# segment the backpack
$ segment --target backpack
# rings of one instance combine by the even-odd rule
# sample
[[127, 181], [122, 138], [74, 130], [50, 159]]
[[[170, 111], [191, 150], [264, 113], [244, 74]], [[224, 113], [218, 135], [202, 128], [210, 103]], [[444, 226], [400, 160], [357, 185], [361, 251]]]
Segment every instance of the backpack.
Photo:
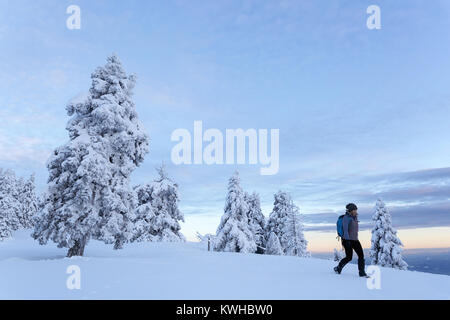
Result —
[[343, 221], [344, 215], [343, 215], [339, 216], [339, 217], [337, 221], [337, 231], [338, 237], [343, 238], [344, 234], [343, 225]]

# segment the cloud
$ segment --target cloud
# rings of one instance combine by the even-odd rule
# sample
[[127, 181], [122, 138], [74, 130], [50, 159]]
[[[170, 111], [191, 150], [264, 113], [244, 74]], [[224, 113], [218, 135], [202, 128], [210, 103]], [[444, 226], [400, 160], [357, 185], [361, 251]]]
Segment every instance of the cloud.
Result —
[[51, 152], [51, 149], [45, 147], [48, 145], [45, 141], [39, 138], [22, 136], [12, 138], [4, 133], [3, 131], [0, 131], [0, 162], [18, 163], [25, 162], [33, 162], [42, 165], [46, 162]]
[[5, 107], [0, 112], [0, 164], [5, 164], [17, 166], [25, 166], [28, 164], [32, 164], [36, 166], [44, 166], [51, 152], [58, 143], [60, 143], [59, 135], [55, 135], [51, 134], [56, 122], [60, 123], [61, 119], [56, 118], [51, 112], [43, 112], [33, 108], [21, 109], [19, 113], [14, 107]]
[[400, 173], [385, 175], [375, 177], [372, 179], [379, 180], [385, 180], [390, 183], [401, 182], [426, 182], [433, 181], [450, 180], [450, 167], [445, 168], [438, 168], [434, 169], [422, 170], [410, 172]]
[[[450, 226], [450, 205], [447, 201], [442, 203], [424, 204], [405, 206], [387, 206], [392, 216], [392, 222], [395, 229], [410, 229], [419, 228], [442, 227], [446, 227]], [[339, 214], [333, 213], [320, 213], [316, 214], [307, 214], [303, 215], [306, 231], [319, 231], [330, 232], [336, 230], [336, 222]], [[360, 230], [364, 230], [371, 229], [373, 225], [371, 219], [373, 208], [364, 208], [360, 213], [359, 217], [360, 223]]]
[[432, 169], [367, 176], [349, 176], [331, 179], [304, 180], [300, 183], [292, 181], [288, 184], [294, 187], [291, 191], [304, 214], [306, 230], [311, 231], [335, 231], [335, 225], [338, 215], [343, 214], [345, 204], [349, 202], [356, 202], [360, 209], [360, 226], [362, 230], [371, 228], [372, 224], [371, 219], [376, 199], [381, 198], [385, 201], [392, 215], [394, 227], [400, 229], [450, 226], [450, 168], [434, 168]]
[[190, 111], [193, 107], [191, 102], [185, 97], [183, 97], [175, 93], [175, 90], [166, 85], [158, 87], [150, 85], [140, 85], [139, 89], [139, 94], [148, 102], [147, 107], [151, 107], [153, 109], [157, 108], [166, 109], [170, 109], [173, 111], [186, 110]]
[[54, 69], [49, 71], [48, 77], [45, 78], [48, 79], [48, 85], [54, 88], [61, 88], [65, 86], [68, 82], [68, 76], [64, 70], [62, 69]]
[[409, 186], [404, 187], [400, 188], [392, 188], [388, 190], [383, 192], [373, 193], [367, 192], [369, 193], [359, 198], [362, 200], [367, 201], [372, 199], [376, 197], [380, 197], [387, 201], [394, 201], [396, 202], [400, 201], [404, 202], [411, 201], [422, 201], [420, 202], [439, 201], [449, 199], [450, 195], [450, 187], [449, 183], [444, 185], [431, 185]]
[[372, 201], [379, 197], [385, 200], [397, 203], [409, 204], [407, 202], [426, 203], [445, 201], [450, 198], [450, 168], [437, 168], [433, 169], [423, 170], [418, 171], [397, 173], [386, 175], [382, 175], [358, 178], [354, 179], [354, 185], [358, 186], [352, 191], [344, 192], [344, 196], [357, 198], [360, 201], [365, 202]]

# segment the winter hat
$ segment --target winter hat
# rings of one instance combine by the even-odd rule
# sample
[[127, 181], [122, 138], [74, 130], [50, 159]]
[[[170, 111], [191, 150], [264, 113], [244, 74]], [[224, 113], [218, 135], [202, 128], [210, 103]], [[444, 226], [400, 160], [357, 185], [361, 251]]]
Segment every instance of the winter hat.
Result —
[[353, 203], [349, 203], [346, 207], [347, 211], [350, 212], [358, 209], [357, 206]]

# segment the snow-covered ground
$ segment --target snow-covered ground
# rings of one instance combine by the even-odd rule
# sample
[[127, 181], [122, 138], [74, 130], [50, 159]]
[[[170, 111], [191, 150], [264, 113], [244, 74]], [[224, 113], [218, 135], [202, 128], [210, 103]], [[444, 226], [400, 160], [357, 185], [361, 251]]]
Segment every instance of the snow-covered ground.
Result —
[[[320, 259], [262, 255], [208, 252], [199, 243], [156, 243], [128, 244], [123, 250], [115, 251], [99, 242], [91, 241], [86, 250], [86, 257], [69, 259], [65, 257], [66, 250], [57, 248], [53, 245], [41, 246], [29, 236], [29, 231], [15, 232], [14, 238], [0, 244], [0, 299], [7, 299], [450, 299], [450, 276], [404, 271], [381, 268], [381, 290], [368, 290], [365, 279], [357, 277], [356, 265], [348, 265], [341, 276], [331, 272], [335, 262]], [[81, 271], [81, 290], [67, 290], [66, 281], [70, 275], [66, 273], [67, 266], [78, 265]]]

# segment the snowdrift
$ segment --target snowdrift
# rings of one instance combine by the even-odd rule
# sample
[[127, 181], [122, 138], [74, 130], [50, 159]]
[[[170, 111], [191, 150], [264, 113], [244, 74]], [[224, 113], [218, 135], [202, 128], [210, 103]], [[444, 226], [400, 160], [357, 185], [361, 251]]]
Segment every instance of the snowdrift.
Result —
[[[381, 289], [368, 290], [366, 283], [367, 279], [358, 278], [356, 265], [348, 265], [341, 275], [332, 273], [333, 261], [310, 258], [229, 253], [208, 252], [198, 243], [153, 243], [127, 244], [123, 250], [117, 251], [99, 242], [91, 241], [86, 249], [85, 257], [65, 259], [66, 249], [58, 249], [55, 245], [41, 246], [29, 236], [29, 232], [21, 231], [15, 234], [13, 239], [0, 243], [0, 299], [7, 299], [450, 299], [450, 276], [381, 268]], [[81, 290], [69, 290], [66, 285], [68, 277], [67, 268], [73, 265], [79, 266], [81, 271]]]

